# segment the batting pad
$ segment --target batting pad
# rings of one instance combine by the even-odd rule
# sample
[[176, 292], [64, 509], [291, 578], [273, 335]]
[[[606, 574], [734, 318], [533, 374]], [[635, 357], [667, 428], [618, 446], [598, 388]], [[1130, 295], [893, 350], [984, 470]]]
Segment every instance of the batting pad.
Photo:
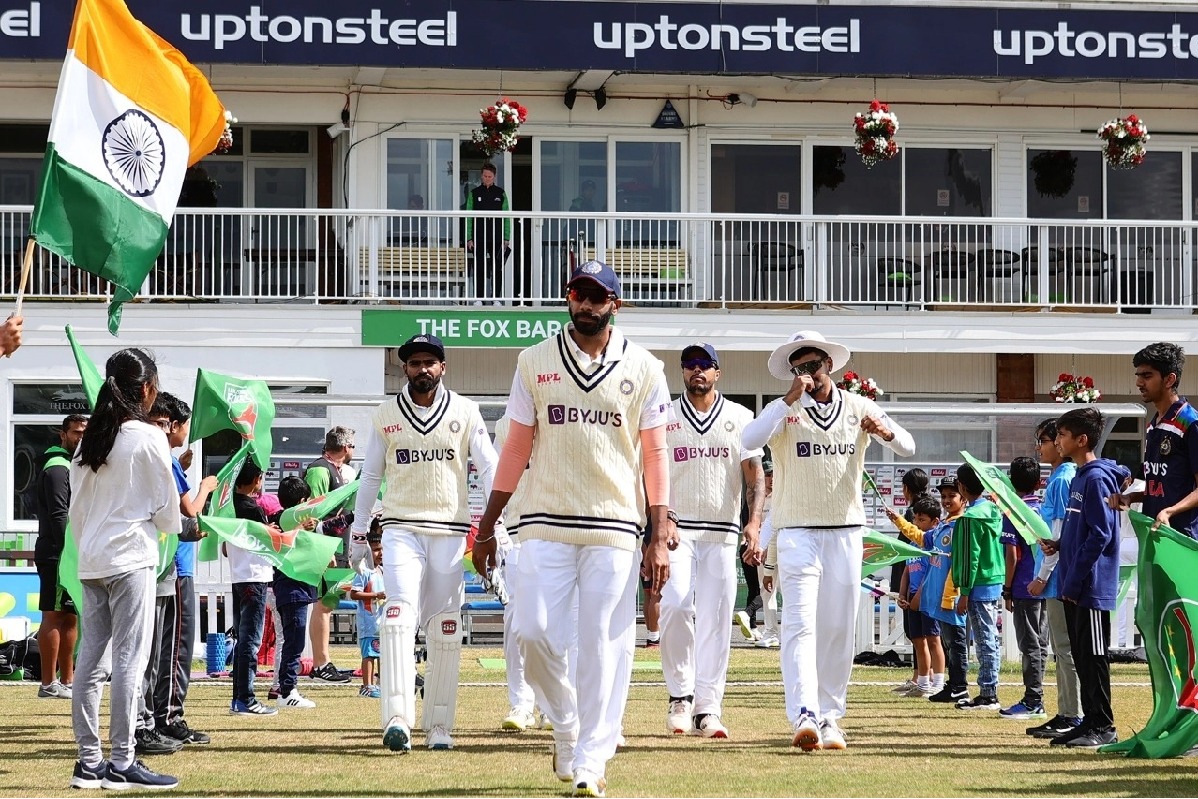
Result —
[[427, 658], [423, 712], [423, 728], [426, 732], [439, 724], [448, 731], [453, 727], [459, 678], [461, 649], [460, 613], [453, 612], [437, 614], [430, 619], [426, 630]]
[[415, 642], [416, 624], [414, 607], [400, 601], [388, 601], [385, 606], [379, 626], [380, 638], [380, 649], [381, 720], [384, 730], [392, 716], [401, 716], [410, 728], [415, 724]]

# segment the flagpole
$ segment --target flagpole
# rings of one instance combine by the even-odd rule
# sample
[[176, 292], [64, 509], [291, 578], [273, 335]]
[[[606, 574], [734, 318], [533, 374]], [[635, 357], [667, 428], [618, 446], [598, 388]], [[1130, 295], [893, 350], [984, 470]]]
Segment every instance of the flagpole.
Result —
[[22, 314], [23, 299], [29, 276], [34, 251], [36, 244], [36, 240], [31, 236], [28, 240], [24, 255], [18, 292], [13, 316], [20, 318]]

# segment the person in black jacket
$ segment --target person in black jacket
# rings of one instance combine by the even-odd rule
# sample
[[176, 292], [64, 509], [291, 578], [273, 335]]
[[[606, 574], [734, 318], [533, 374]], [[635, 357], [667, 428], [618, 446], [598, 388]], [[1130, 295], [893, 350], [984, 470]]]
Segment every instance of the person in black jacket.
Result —
[[[466, 249], [473, 254], [473, 296], [475, 305], [482, 305], [485, 298], [501, 292], [503, 263], [510, 249], [511, 233], [511, 220], [494, 218], [468, 218], [466, 225]], [[466, 210], [494, 211], [508, 211], [510, 207], [505, 191], [495, 184], [496, 166], [489, 161], [481, 167], [481, 185], [474, 187], [468, 194], [466, 200]], [[487, 288], [489, 280], [494, 294], [488, 295]]]
[[[77, 635], [76, 608], [58, 580], [58, 567], [64, 546], [70, 500], [69, 464], [87, 426], [87, 417], [74, 413], [63, 420], [59, 434], [60, 444], [48, 448], [44, 454], [37, 484], [39, 529], [34, 552], [35, 562], [40, 581], [39, 609], [43, 617], [37, 634], [41, 661], [41, 684], [38, 697], [72, 699], [73, 658]], [[61, 671], [61, 682], [57, 677]]]

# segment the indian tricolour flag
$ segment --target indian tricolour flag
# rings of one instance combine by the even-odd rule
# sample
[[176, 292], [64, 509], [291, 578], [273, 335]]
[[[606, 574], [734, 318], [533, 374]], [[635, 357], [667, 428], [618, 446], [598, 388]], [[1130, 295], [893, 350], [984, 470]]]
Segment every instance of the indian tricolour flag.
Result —
[[121, 304], [134, 298], [161, 251], [174, 214], [187, 167], [214, 150], [225, 129], [225, 110], [203, 75], [182, 54], [133, 17], [122, 0], [78, 0], [53, 112], [38, 201], [33, 213], [31, 234], [39, 244], [88, 272], [113, 282], [114, 290], [109, 312], [109, 330], [115, 335], [119, 326]]

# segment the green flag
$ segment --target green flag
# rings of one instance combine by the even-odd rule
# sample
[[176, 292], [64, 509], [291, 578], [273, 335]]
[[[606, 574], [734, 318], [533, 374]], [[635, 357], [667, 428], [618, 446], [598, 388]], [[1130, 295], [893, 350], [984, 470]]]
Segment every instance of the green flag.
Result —
[[[249, 456], [251, 446], [247, 441], [217, 473], [218, 485], [209, 498], [207, 515], [211, 517], [232, 518], [236, 516], [233, 501], [236, 479]], [[206, 562], [218, 560], [219, 554], [219, 542], [213, 536], [207, 536], [201, 539], [197, 552], [198, 560]]]
[[191, 443], [223, 430], [236, 430], [249, 445], [252, 458], [263, 471], [268, 470], [273, 444], [271, 430], [275, 414], [275, 407], [267, 384], [262, 380], [236, 378], [201, 369], [197, 371], [190, 436]]
[[350, 589], [356, 572], [352, 569], [334, 568], [327, 569], [324, 575], [325, 582], [329, 587], [321, 599], [322, 604], [330, 610], [335, 610], [339, 604], [343, 595]]
[[1121, 742], [1101, 747], [1100, 752], [1124, 753], [1127, 757], [1153, 759], [1182, 756], [1198, 743], [1198, 691], [1196, 667], [1198, 660], [1195, 632], [1198, 627], [1198, 542], [1166, 526], [1153, 530], [1154, 519], [1135, 511], [1129, 512], [1139, 543], [1138, 563], [1139, 585], [1135, 621], [1142, 634], [1153, 688], [1154, 704], [1152, 714], [1140, 732]]
[[64, 547], [60, 557], [58, 575], [59, 584], [73, 600], [77, 614], [81, 619], [83, 608], [83, 597], [82, 586], [78, 576], [78, 552], [74, 537], [68, 525], [64, 539]]
[[899, 540], [867, 528], [864, 535], [861, 577], [865, 577], [880, 569], [911, 558], [924, 557], [930, 553]]
[[334, 553], [341, 548], [342, 540], [301, 530], [280, 531], [273, 527], [249, 520], [201, 515], [198, 519], [199, 527], [211, 538], [216, 538], [262, 557], [289, 577], [313, 585], [318, 585]]
[[868, 471], [862, 471], [863, 483], [863, 490], [869, 490], [873, 492], [881, 502], [886, 503], [876, 483]]
[[99, 391], [105, 380], [92, 360], [77, 342], [71, 326], [67, 325], [65, 330], [79, 372], [89, 408], [94, 409]]
[[357, 493], [360, 481], [356, 479], [351, 482], [335, 490], [321, 496], [312, 498], [301, 504], [283, 511], [278, 524], [285, 529], [294, 529], [300, 527], [305, 520], [312, 519], [321, 520], [335, 514], [349, 503], [353, 501]]
[[965, 451], [959, 452], [968, 464], [973, 467], [986, 490], [990, 493], [995, 503], [1010, 521], [1015, 529], [1029, 546], [1036, 546], [1039, 539], [1051, 539], [1051, 532], [1039, 513], [1028, 506], [1011, 484], [1008, 477], [997, 467], [982, 463]]

